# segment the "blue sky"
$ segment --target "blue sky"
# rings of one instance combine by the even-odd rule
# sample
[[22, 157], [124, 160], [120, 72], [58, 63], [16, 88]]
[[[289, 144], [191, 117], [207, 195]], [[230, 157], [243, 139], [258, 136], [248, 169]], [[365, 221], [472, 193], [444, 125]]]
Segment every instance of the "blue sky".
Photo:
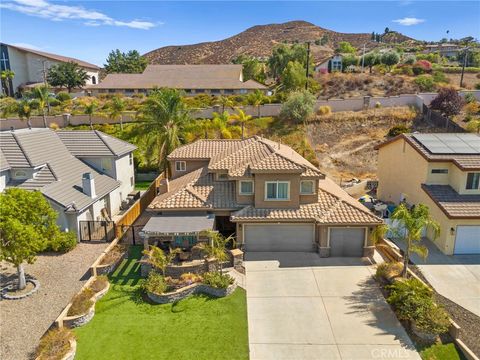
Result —
[[293, 20], [305, 20], [322, 27], [341, 32], [383, 32], [385, 26], [414, 38], [426, 40], [438, 40], [446, 36], [446, 30], [450, 31], [448, 37], [459, 38], [470, 35], [480, 39], [480, 1], [413, 1], [409, 0], [395, 1], [249, 1], [196, 1], [192, 2], [182, 1], [62, 1], [40, 0], [0, 0], [0, 38], [2, 42], [21, 45], [77, 58], [97, 64], [102, 65], [109, 51], [116, 48], [123, 50], [136, 49], [143, 53], [162, 46], [188, 44], [222, 39], [235, 34], [253, 25], [283, 22]]

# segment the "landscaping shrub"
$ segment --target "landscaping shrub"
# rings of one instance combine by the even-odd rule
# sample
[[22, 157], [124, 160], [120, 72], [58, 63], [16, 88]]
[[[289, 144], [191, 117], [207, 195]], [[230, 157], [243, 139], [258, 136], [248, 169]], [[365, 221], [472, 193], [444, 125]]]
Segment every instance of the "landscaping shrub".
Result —
[[403, 62], [404, 64], [413, 65], [416, 61], [417, 59], [415, 55], [408, 55], [404, 60]]
[[58, 93], [57, 93], [56, 97], [60, 102], [64, 102], [72, 99], [69, 93], [67, 92], [60, 92]]
[[432, 70], [432, 63], [426, 60], [418, 60], [413, 66], [412, 68], [413, 72], [415, 75], [419, 75], [431, 72]]
[[[480, 114], [480, 102], [476, 101], [474, 101], [466, 104], [464, 107], [465, 112], [469, 115], [473, 115]], [[467, 95], [472, 95], [470, 94], [469, 94]]]
[[449, 83], [450, 80], [449, 79], [443, 72], [439, 71], [434, 71], [432, 75], [433, 80], [437, 83]]
[[331, 107], [327, 105], [323, 105], [325, 106], [320, 106], [318, 110], [317, 109], [317, 114], [320, 115], [330, 115], [332, 111], [331, 112]]
[[77, 237], [76, 233], [72, 232], [61, 232], [58, 236], [53, 238], [49, 244], [47, 250], [64, 253], [68, 252], [72, 250], [76, 247], [77, 243]]
[[480, 90], [480, 83], [476, 83], [475, 85], [475, 89], [478, 90]]
[[143, 284], [143, 289], [148, 292], [160, 295], [167, 291], [168, 290], [168, 286], [166, 282], [164, 277], [159, 273], [154, 271], [151, 271], [148, 276], [146, 280]]
[[36, 355], [39, 360], [52, 360], [61, 359], [67, 354], [70, 349], [70, 341], [75, 339], [75, 336], [73, 332], [63, 326], [62, 328], [56, 328], [49, 331], [41, 338], [40, 342], [36, 351]]
[[447, 116], [451, 116], [459, 114], [464, 104], [464, 100], [453, 87], [444, 87], [439, 90], [438, 94], [432, 101], [430, 105], [432, 109], [440, 111], [443, 114]]
[[291, 93], [288, 97], [286, 101], [282, 105], [279, 116], [283, 119], [288, 120], [292, 120], [297, 123], [306, 121], [311, 117], [314, 112], [314, 106], [316, 99], [314, 95], [307, 91], [297, 91]]
[[414, 79], [414, 82], [418, 87], [421, 91], [433, 91], [435, 88], [435, 82], [431, 76], [427, 75], [420, 75]]
[[114, 263], [118, 260], [124, 255], [126, 251], [126, 247], [122, 245], [115, 245], [102, 259], [100, 262], [100, 265], [109, 265]]
[[60, 105], [61, 103], [61, 101], [55, 98], [49, 98], [49, 100], [48, 100], [51, 107], [55, 107]]
[[53, 122], [51, 124], [50, 122], [49, 128], [55, 131], [59, 129], [60, 127], [57, 123]]
[[186, 285], [188, 285], [202, 281], [202, 276], [192, 273], [185, 273], [180, 276], [180, 281]]
[[234, 283], [234, 279], [229, 275], [227, 274], [223, 274], [219, 272], [208, 272], [203, 274], [203, 283], [210, 286], [215, 288], [224, 289], [228, 287], [230, 285]]
[[89, 288], [93, 290], [96, 294], [97, 293], [103, 290], [107, 287], [108, 283], [108, 277], [103, 275], [99, 276], [97, 276], [94, 281], [90, 284]]
[[394, 278], [400, 276], [403, 268], [403, 264], [400, 262], [387, 262], [380, 264], [377, 268], [376, 272], [376, 276], [382, 278], [389, 280]]
[[390, 128], [387, 135], [389, 137], [393, 137], [403, 133], [409, 133], [410, 131], [410, 129], [405, 125], [397, 125]]
[[464, 96], [464, 101], [468, 104], [473, 103], [471, 102], [476, 102], [476, 98], [474, 94], [472, 93], [466, 93]]
[[76, 316], [86, 314], [87, 312], [93, 304], [92, 298], [94, 294], [93, 290], [86, 287], [83, 291], [74, 296], [72, 300], [72, 304], [68, 311], [67, 316]]

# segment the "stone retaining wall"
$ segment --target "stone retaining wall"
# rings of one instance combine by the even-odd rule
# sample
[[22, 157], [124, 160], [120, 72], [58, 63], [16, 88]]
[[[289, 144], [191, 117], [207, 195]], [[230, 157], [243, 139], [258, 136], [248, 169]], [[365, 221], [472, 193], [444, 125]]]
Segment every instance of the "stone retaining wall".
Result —
[[93, 303], [93, 304], [87, 313], [82, 315], [74, 316], [68, 316], [63, 319], [63, 325], [66, 327], [71, 328], [75, 328], [86, 324], [92, 319], [95, 314], [95, 303]]
[[231, 294], [237, 287], [236, 282], [225, 289], [220, 289], [209, 286], [205, 284], [200, 284], [196, 283], [179, 289], [173, 292], [162, 294], [156, 294], [147, 292], [147, 297], [152, 301], [159, 304], [163, 304], [175, 302], [185, 298], [191, 295], [201, 293], [209, 295], [215, 297], [225, 297]]
[[96, 268], [97, 276], [100, 275], [104, 275], [109, 274], [115, 271], [116, 269], [120, 264], [126, 257], [126, 254], [124, 254], [124, 255], [114, 262], [114, 263], [106, 265], [97, 265]]

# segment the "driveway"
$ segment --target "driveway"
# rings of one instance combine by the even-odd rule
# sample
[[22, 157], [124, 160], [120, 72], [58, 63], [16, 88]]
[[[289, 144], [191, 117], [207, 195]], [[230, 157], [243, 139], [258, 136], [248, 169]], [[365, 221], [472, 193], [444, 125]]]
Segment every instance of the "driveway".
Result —
[[316, 253], [246, 253], [246, 279], [250, 359], [385, 359], [389, 358], [420, 359], [405, 331], [384, 299], [379, 289], [371, 276], [371, 269], [358, 258], [320, 258]]
[[[459, 255], [451, 256], [445, 255], [430, 241], [425, 238], [422, 242], [429, 250], [429, 255], [425, 261], [415, 254], [411, 255], [411, 260], [416, 264], [430, 284], [435, 288], [437, 292], [447, 298], [480, 317], [480, 255]], [[396, 241], [397, 246], [404, 249], [404, 243], [400, 241]]]

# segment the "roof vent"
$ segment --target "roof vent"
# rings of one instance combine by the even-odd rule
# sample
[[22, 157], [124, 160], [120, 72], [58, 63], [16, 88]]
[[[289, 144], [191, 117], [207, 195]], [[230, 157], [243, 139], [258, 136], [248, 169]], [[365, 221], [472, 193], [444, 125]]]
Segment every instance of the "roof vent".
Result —
[[84, 173], [82, 177], [82, 185], [83, 193], [92, 198], [92, 199], [96, 197], [95, 186], [94, 178], [93, 177], [92, 173]]

